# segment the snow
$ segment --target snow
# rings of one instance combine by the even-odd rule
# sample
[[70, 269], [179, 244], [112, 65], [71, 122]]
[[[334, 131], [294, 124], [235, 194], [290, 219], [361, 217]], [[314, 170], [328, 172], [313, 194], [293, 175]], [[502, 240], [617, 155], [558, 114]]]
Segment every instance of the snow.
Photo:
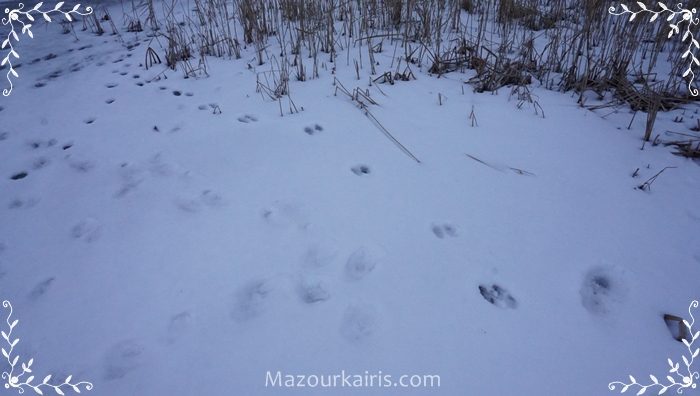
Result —
[[[335, 75], [322, 66], [319, 79], [291, 83], [292, 98], [300, 112], [291, 115], [286, 97], [281, 105], [256, 94], [255, 71], [268, 71], [269, 65], [255, 67], [253, 48], [240, 60], [208, 59], [210, 78], [182, 79], [182, 72], [140, 67], [150, 38], [125, 32], [123, 39], [138, 46], [128, 50], [112, 36], [60, 35], [58, 25], [40, 29], [18, 46], [23, 61], [12, 95], [0, 101], [0, 291], [14, 305], [21, 358], [33, 356], [38, 379], [48, 373], [94, 382], [96, 395], [463, 394], [528, 395], [543, 394], [606, 395], [608, 382], [653, 374], [665, 378], [668, 356], [678, 360], [686, 347], [672, 339], [662, 317], [665, 312], [687, 317], [687, 305], [700, 294], [700, 175], [697, 162], [672, 155], [669, 148], [648, 144], [640, 151], [645, 119], [638, 115], [627, 130], [632, 114], [625, 106], [608, 115], [578, 107], [574, 96], [531, 86], [546, 116], [527, 103], [520, 108], [505, 87], [496, 94], [474, 94], [459, 72], [437, 78], [415, 69], [416, 81], [368, 87], [368, 69], [357, 82], [354, 67], [340, 61]], [[265, 388], [265, 373], [279, 371], [290, 374], [382, 373], [441, 375], [441, 387], [432, 389]], [[368, 109], [421, 163], [406, 156], [346, 97], [334, 91], [333, 76], [349, 88], [362, 87], [379, 103]], [[660, 116], [656, 129], [682, 131], [672, 118], [682, 111], [690, 126], [698, 116], [695, 104]], [[491, 305], [480, 295], [479, 286], [501, 288], [506, 299]], [[634, 187], [670, 165], [647, 192]], [[469, 114], [473, 105], [479, 126], [470, 127]], [[53, 52], [57, 57], [29, 64]], [[381, 64], [390, 54], [375, 54]]]

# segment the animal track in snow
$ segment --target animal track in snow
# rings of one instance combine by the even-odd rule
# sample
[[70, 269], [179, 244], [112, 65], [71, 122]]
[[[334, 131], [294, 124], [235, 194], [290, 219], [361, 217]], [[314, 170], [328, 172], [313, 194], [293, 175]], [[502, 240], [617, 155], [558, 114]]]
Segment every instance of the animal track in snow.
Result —
[[95, 242], [100, 238], [102, 230], [101, 224], [95, 219], [90, 217], [83, 220], [79, 222], [71, 228], [71, 236], [75, 239], [79, 239], [89, 243]]
[[258, 120], [258, 118], [256, 116], [248, 114], [246, 114], [237, 118], [238, 121], [244, 123], [257, 122]]
[[138, 163], [131, 163], [125, 162], [120, 165], [119, 173], [121, 180], [121, 188], [114, 194], [117, 199], [125, 196], [138, 188], [138, 186], [146, 180], [149, 175], [155, 177], [168, 177], [176, 175], [184, 176], [188, 173], [184, 171], [176, 164], [170, 163], [163, 161], [161, 154], [155, 154], [146, 164]]
[[316, 245], [307, 249], [302, 258], [303, 267], [306, 269], [317, 270], [329, 266], [335, 259], [337, 255], [337, 251], [333, 249], [329, 248], [324, 245]]
[[439, 238], [442, 239], [447, 236], [452, 237], [456, 237], [457, 235], [456, 227], [448, 223], [440, 225], [433, 225], [432, 228], [433, 233]]
[[154, 176], [163, 177], [169, 177], [178, 174], [182, 174], [186, 173], [176, 164], [170, 163], [164, 161], [160, 153], [152, 157], [148, 162], [148, 169], [150, 173]]
[[122, 182], [120, 189], [115, 193], [115, 197], [120, 198], [125, 196], [136, 189], [145, 179], [144, 170], [140, 167], [136, 165], [128, 163], [122, 163], [119, 170], [120, 175]]
[[341, 321], [340, 332], [345, 339], [353, 343], [358, 343], [370, 337], [376, 332], [378, 325], [378, 315], [376, 311], [372, 306], [361, 304], [359, 305], [352, 305], [347, 308], [344, 313]]
[[357, 165], [353, 167], [352, 166], [351, 170], [354, 174], [359, 176], [368, 175], [371, 173], [369, 166], [365, 165]]
[[38, 283], [29, 293], [28, 298], [33, 301], [37, 300], [47, 293], [52, 284], [55, 280], [55, 277], [50, 277]]
[[347, 279], [357, 281], [363, 279], [375, 269], [379, 260], [379, 256], [376, 252], [372, 252], [368, 249], [363, 247], [354, 251], [349, 257], [345, 265], [345, 275]]
[[11, 176], [10, 177], [11, 180], [20, 180], [25, 178], [29, 175], [28, 174], [26, 171], [22, 171], [16, 173]]
[[626, 288], [622, 280], [623, 276], [622, 271], [613, 267], [594, 267], [585, 275], [580, 289], [581, 301], [584, 308], [592, 314], [603, 315], [609, 313], [616, 303], [620, 302], [626, 296]]
[[301, 230], [305, 230], [309, 227], [309, 223], [305, 214], [298, 205], [277, 202], [262, 211], [262, 217], [269, 225], [280, 227], [285, 227], [294, 226]]
[[320, 132], [323, 131], [323, 127], [318, 124], [313, 125], [315, 126], [308, 126], [304, 128], [304, 132], [309, 135], [315, 135], [315, 134]]
[[38, 199], [34, 198], [23, 199], [19, 198], [14, 198], [16, 199], [11, 200], [8, 205], [8, 209], [28, 209], [33, 207], [37, 205], [39, 201]]
[[322, 280], [314, 277], [306, 277], [299, 282], [297, 289], [300, 299], [307, 304], [313, 304], [325, 301], [330, 298], [330, 294], [326, 285]]
[[169, 344], [173, 343], [182, 337], [188, 330], [191, 326], [192, 322], [192, 315], [187, 311], [183, 311], [171, 317], [168, 323], [167, 330], [167, 335], [166, 339]]
[[517, 307], [517, 301], [507, 290], [496, 284], [489, 286], [481, 284], [483, 285], [479, 285], [479, 289], [480, 293], [485, 300], [494, 305], [501, 308], [509, 308], [513, 309]]
[[176, 199], [175, 203], [177, 207], [184, 211], [193, 213], [201, 211], [204, 207], [208, 207], [212, 208], [219, 207], [224, 205], [224, 201], [221, 195], [211, 190], [204, 190], [197, 196], [193, 198], [180, 198]]
[[121, 379], [131, 372], [136, 370], [140, 366], [143, 356], [144, 348], [134, 340], [124, 340], [112, 346], [105, 354], [103, 366], [104, 371], [103, 378], [106, 381]]
[[272, 290], [271, 285], [266, 280], [255, 280], [240, 288], [236, 295], [232, 317], [236, 320], [241, 322], [250, 320], [262, 314], [268, 305]]
[[73, 156], [69, 156], [67, 159], [68, 164], [70, 168], [79, 173], [86, 173], [92, 171], [96, 166], [96, 162], [92, 160]]
[[33, 161], [32, 166], [33, 170], [38, 170], [47, 167], [50, 163], [50, 162], [47, 158], [43, 157], [40, 157]]
[[41, 148], [47, 148], [55, 146], [58, 142], [57, 140], [52, 138], [53, 139], [45, 140], [32, 140], [27, 142], [26, 144], [29, 148], [31, 150], [37, 150]]

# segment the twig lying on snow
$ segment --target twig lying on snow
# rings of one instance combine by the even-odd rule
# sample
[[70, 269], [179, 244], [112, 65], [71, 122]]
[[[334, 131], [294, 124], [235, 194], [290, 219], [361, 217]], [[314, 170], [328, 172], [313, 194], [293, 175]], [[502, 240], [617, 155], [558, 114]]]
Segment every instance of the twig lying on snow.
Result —
[[523, 175], [531, 176], [535, 176], [535, 174], [521, 169], [510, 167], [508, 168], [518, 174]]
[[471, 127], [475, 127], [476, 125], [478, 128], [478, 122], [475, 113], [474, 109], [474, 105], [472, 105], [471, 110], [471, 114], [470, 112], [469, 118], [471, 122]]
[[372, 121], [373, 121], [383, 134], [390, 140], [403, 152], [412, 159], [418, 163], [422, 162], [414, 155], [393, 136], [379, 121], [369, 110], [368, 106], [362, 99], [367, 101], [372, 104], [377, 104], [374, 100], [369, 97], [368, 93], [364, 93], [359, 89], [355, 89], [352, 94], [348, 91], [338, 79], [334, 77], [334, 85], [336, 86], [335, 95], [340, 91], [349, 97], [353, 102], [357, 103], [359, 109], [363, 110], [364, 114]]
[[503, 170], [499, 168], [485, 162], [469, 154], [465, 153], [466, 156], [488, 167], [498, 171], [502, 171]]
[[668, 167], [664, 167], [663, 169], [653, 176], [640, 185], [635, 188], [642, 190], [643, 191], [650, 190], [653, 183], [658, 177], [661, 173], [662, 173], [667, 169], [671, 169], [676, 168], [678, 167], [672, 166]]
[[[495, 166], [491, 164], [485, 162], [476, 157], [469, 154], [465, 153], [466, 156], [490, 168], [500, 172], [503, 172], [503, 168]], [[535, 174], [531, 172], [517, 168], [507, 166], [509, 167], [506, 168], [517, 174], [522, 175], [531, 176], [535, 176]]]

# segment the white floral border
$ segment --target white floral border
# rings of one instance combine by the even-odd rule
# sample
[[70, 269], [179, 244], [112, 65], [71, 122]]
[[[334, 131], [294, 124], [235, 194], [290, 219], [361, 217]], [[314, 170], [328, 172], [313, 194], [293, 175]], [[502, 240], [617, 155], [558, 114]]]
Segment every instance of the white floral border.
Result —
[[26, 374], [31, 374], [32, 370], [31, 367], [34, 361], [33, 357], [27, 362], [22, 362], [20, 366], [22, 370], [19, 374], [15, 371], [16, 367], [19, 362], [19, 355], [14, 355], [14, 349], [21, 339], [12, 337], [13, 331], [18, 324], [19, 320], [10, 321], [13, 311], [12, 305], [9, 301], [5, 300], [2, 304], [4, 308], [9, 310], [6, 320], [8, 331], [3, 330], [0, 334], [9, 347], [9, 351], [3, 347], [1, 351], [10, 366], [10, 370], [2, 372], [2, 377], [5, 381], [4, 388], [9, 389], [17, 389], [20, 394], [24, 393], [25, 387], [32, 390], [39, 395], [43, 395], [42, 388], [51, 388], [57, 395], [65, 395], [65, 392], [60, 388], [67, 387], [77, 393], [81, 392], [80, 386], [89, 391], [93, 389], [93, 383], [85, 381], [71, 383], [72, 375], [68, 375], [62, 383], [56, 384], [49, 383], [53, 375], [47, 375], [40, 383], [32, 384], [35, 377], [30, 375], [24, 380], [21, 378]]
[[658, 2], [659, 10], [649, 9], [643, 2], [639, 1], [637, 3], [639, 9], [635, 11], [630, 9], [627, 5], [623, 4], [619, 6], [622, 11], [618, 11], [617, 7], [613, 6], [609, 8], [608, 12], [613, 15], [620, 16], [618, 15], [630, 14], [629, 21], [633, 21], [639, 14], [647, 13], [652, 15], [649, 22], [653, 22], [660, 16], [667, 13], [666, 20], [670, 29], [667, 37], [670, 38], [674, 35], [680, 35], [681, 29], [681, 25], [685, 24], [681, 38], [681, 42], [688, 42], [688, 46], [686, 50], [682, 55], [682, 59], [687, 59], [688, 67], [682, 75], [683, 78], [690, 76], [688, 84], [688, 89], [692, 96], [698, 96], [700, 92], [692, 85], [696, 76], [693, 68], [700, 66], [700, 60], [695, 56], [695, 51], [700, 49], [700, 44], [691, 30], [691, 27], [700, 24], [700, 18], [696, 18], [697, 8], [688, 9], [684, 7], [682, 3], [676, 4], [677, 11], [670, 8], [663, 2]]
[[[17, 44], [20, 40], [20, 37], [15, 30], [15, 23], [21, 24], [21, 34], [25, 34], [33, 39], [33, 34], [31, 30], [32, 24], [30, 23], [35, 20], [31, 13], [39, 14], [48, 22], [53, 22], [49, 14], [54, 13], [60, 13], [69, 21], [73, 20], [70, 14], [75, 14], [83, 16], [91, 14], [93, 11], [92, 7], [86, 7], [84, 12], [79, 11], [81, 4], [75, 5], [72, 10], [68, 11], [60, 10], [65, 3], [62, 1], [56, 4], [54, 8], [46, 11], [42, 10], [43, 2], [39, 2], [32, 8], [24, 12], [24, 3], [19, 3], [16, 9], [5, 8], [6, 17], [1, 20], [2, 25], [6, 26], [10, 25], [10, 31], [0, 46], [0, 50], [7, 52], [0, 62], [0, 66], [9, 65], [9, 70], [6, 74], [6, 78], [9, 83], [9, 88], [3, 89], [3, 96], [9, 96], [12, 92], [13, 88], [12, 77], [20, 78], [12, 63], [12, 57], [19, 59], [19, 55], [15, 49], [13, 43], [13, 39]], [[27, 22], [23, 21], [25, 18]]]
[[700, 373], [693, 371], [692, 366], [696, 357], [700, 354], [700, 347], [693, 350], [692, 346], [700, 336], [700, 331], [693, 332], [692, 327], [695, 321], [692, 310], [698, 307], [699, 301], [693, 300], [688, 309], [691, 321], [683, 320], [683, 324], [687, 329], [692, 340], [681, 339], [689, 351], [688, 357], [682, 354], [682, 359], [685, 366], [684, 370], [680, 370], [680, 363], [674, 363], [669, 357], [668, 362], [670, 367], [669, 373], [675, 375], [680, 378], [681, 382], [676, 382], [676, 378], [670, 375], [666, 375], [669, 384], [661, 383], [655, 375], [649, 375], [651, 382], [646, 385], [639, 383], [631, 374], [629, 377], [629, 383], [615, 381], [608, 384], [609, 390], [616, 390], [618, 386], [622, 386], [619, 392], [624, 393], [631, 387], [640, 387], [636, 395], [641, 395], [645, 393], [647, 389], [654, 387], [660, 387], [658, 395], [662, 395], [669, 389], [676, 388], [676, 393], [682, 394], [684, 390], [689, 388], [694, 389], [698, 386], [695, 380], [700, 379]]

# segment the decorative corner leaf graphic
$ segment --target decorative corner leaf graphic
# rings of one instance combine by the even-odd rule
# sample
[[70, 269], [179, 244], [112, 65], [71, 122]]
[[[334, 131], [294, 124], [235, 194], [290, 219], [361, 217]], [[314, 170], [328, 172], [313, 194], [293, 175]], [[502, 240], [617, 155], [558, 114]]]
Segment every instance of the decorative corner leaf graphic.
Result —
[[635, 11], [630, 9], [627, 5], [623, 4], [618, 5], [622, 11], [618, 11], [616, 6], [612, 6], [607, 10], [610, 14], [618, 16], [626, 14], [630, 14], [629, 21], [633, 21], [638, 14], [648, 13], [652, 15], [649, 22], [654, 22], [661, 14], [668, 14], [666, 20], [670, 29], [667, 36], [669, 39], [675, 35], [679, 35], [681, 30], [681, 25], [685, 25], [683, 34], [681, 37], [681, 42], [688, 42], [687, 50], [682, 54], [682, 59], [686, 60], [688, 66], [683, 75], [684, 78], [689, 77], [688, 85], [688, 89], [692, 96], [698, 96], [700, 91], [694, 87], [695, 73], [695, 68], [700, 65], [700, 59], [698, 59], [694, 50], [700, 48], [700, 43], [696, 40], [691, 28], [700, 24], [700, 18], [695, 17], [697, 10], [696, 8], [689, 9], [685, 8], [682, 3], [676, 4], [676, 10], [671, 9], [661, 2], [658, 2], [659, 10], [650, 9], [643, 2], [637, 2], [639, 10]]
[[17, 366], [19, 359], [19, 355], [14, 355], [14, 348], [19, 342], [19, 338], [12, 339], [13, 330], [18, 325], [19, 320], [10, 321], [13, 311], [12, 305], [9, 301], [5, 300], [2, 304], [4, 308], [9, 310], [5, 323], [9, 326], [7, 331], [3, 330], [1, 334], [10, 349], [3, 347], [2, 354], [10, 366], [10, 370], [2, 372], [2, 377], [5, 381], [4, 385], [5, 389], [17, 389], [18, 393], [23, 394], [25, 389], [30, 389], [39, 395], [43, 395], [43, 389], [51, 388], [57, 395], [65, 395], [65, 393], [61, 388], [68, 388], [77, 393], [81, 392], [80, 386], [89, 391], [93, 389], [93, 383], [84, 381], [72, 383], [72, 375], [70, 375], [61, 383], [57, 385], [49, 382], [53, 375], [47, 375], [41, 383], [31, 384], [36, 377], [32, 374], [25, 379], [21, 378], [26, 374], [33, 373], [31, 367], [35, 361], [31, 357], [28, 362], [22, 362], [19, 368]]
[[[3, 89], [2, 96], [8, 96], [12, 93], [13, 85], [11, 76], [18, 78], [19, 76], [13, 66], [11, 56], [19, 60], [19, 55], [13, 47], [21, 40], [14, 27], [21, 27], [20, 32], [33, 38], [32, 26], [31, 22], [35, 20], [33, 14], [41, 14], [46, 22], [51, 22], [50, 13], [58, 13], [63, 15], [69, 22], [73, 20], [70, 14], [75, 14], [83, 16], [92, 14], [93, 10], [92, 7], [87, 6], [83, 12], [79, 11], [80, 3], [69, 11], [60, 10], [64, 3], [62, 2], [57, 3], [53, 9], [46, 11], [40, 10], [44, 2], [39, 2], [32, 8], [24, 12], [24, 3], [19, 3], [16, 9], [5, 8], [6, 17], [0, 21], [2, 25], [10, 27], [10, 30], [0, 46], [0, 50], [5, 51], [5, 56], [0, 52], [1, 61], [0, 66], [8, 65], [9, 69], [6, 74], [6, 78], [9, 84], [9, 88]], [[28, 20], [30, 23], [23, 21]]]
[[[609, 390], [617, 390], [617, 386], [621, 386], [620, 393], [624, 393], [631, 388], [639, 388], [637, 395], [643, 395], [649, 388], [658, 388], [658, 395], [664, 394], [670, 389], [675, 389], [677, 394], [682, 394], [684, 390], [690, 388], [694, 390], [697, 386], [696, 380], [700, 379], [700, 373], [693, 371], [692, 367], [694, 360], [700, 353], [700, 348], [693, 349], [692, 345], [699, 338], [695, 336], [700, 334], [700, 332], [693, 333], [692, 327], [695, 321], [692, 311], [699, 306], [699, 302], [695, 300], [691, 302], [688, 311], [691, 321], [683, 320], [683, 325], [687, 328], [688, 334], [694, 334], [691, 342], [684, 339], [682, 341], [688, 350], [690, 358], [684, 355], [681, 356], [685, 368], [681, 369], [680, 363], [676, 363], [669, 357], [667, 361], [670, 367], [669, 373], [677, 376], [666, 375], [667, 383], [661, 383], [656, 376], [652, 375], [649, 376], [652, 382], [646, 385], [638, 382], [632, 375], [629, 375], [629, 383], [617, 381], [611, 382], [607, 385]], [[677, 378], [680, 382], [676, 382]]]

